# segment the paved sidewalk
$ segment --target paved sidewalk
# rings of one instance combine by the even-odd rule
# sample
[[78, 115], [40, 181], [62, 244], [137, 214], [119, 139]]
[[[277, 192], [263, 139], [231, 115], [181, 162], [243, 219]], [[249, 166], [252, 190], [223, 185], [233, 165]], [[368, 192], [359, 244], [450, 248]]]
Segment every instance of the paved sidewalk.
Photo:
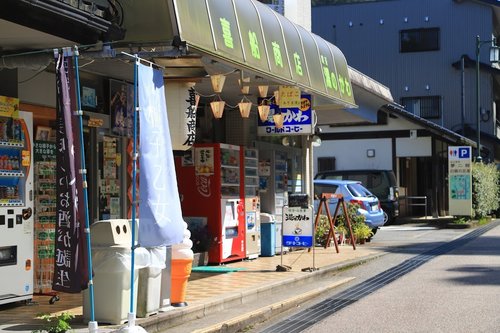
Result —
[[[250, 303], [271, 293], [281, 290], [285, 290], [296, 284], [306, 283], [317, 280], [346, 265], [351, 265], [381, 255], [383, 253], [367, 244], [363, 245], [357, 245], [356, 251], [349, 245], [339, 246], [340, 253], [336, 253], [334, 246], [326, 249], [317, 246], [314, 250], [302, 249], [271, 257], [262, 257], [252, 260], [239, 261], [226, 264], [227, 268], [238, 268], [242, 270], [227, 273], [212, 274], [193, 272], [188, 283], [188, 288], [186, 297], [187, 307], [177, 308], [145, 318], [137, 318], [137, 324], [145, 327], [148, 332], [154, 332], [163, 331], [173, 326], [205, 317], [238, 304]], [[49, 304], [50, 296], [36, 295], [33, 300], [34, 304], [29, 306], [19, 303], [8, 305], [0, 306], [0, 331], [7, 332], [30, 332], [35, 329], [41, 329], [41, 322], [35, 318], [38, 313], [51, 313], [70, 312], [76, 315], [72, 325], [76, 332], [86, 332], [87, 328], [82, 319], [82, 294], [59, 294], [60, 300], [54, 304]], [[110, 332], [115, 331], [124, 326], [108, 325], [99, 323], [100, 332]], [[277, 265], [290, 266], [292, 270], [286, 271], [276, 271]], [[311, 291], [309, 296], [313, 297], [315, 293]]]

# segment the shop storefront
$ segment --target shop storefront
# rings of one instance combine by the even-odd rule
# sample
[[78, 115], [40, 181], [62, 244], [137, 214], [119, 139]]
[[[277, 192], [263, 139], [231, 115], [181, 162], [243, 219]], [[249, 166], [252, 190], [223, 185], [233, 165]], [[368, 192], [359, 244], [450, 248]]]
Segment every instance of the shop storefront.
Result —
[[[211, 245], [209, 262], [215, 264], [247, 257], [245, 247], [251, 247], [251, 237], [245, 241], [245, 233], [250, 233], [256, 226], [260, 231], [260, 213], [272, 214], [278, 228], [282, 218], [282, 209], [288, 202], [288, 193], [308, 193], [310, 188], [310, 146], [316, 122], [314, 107], [321, 106], [323, 112], [356, 107], [349, 77], [346, 60], [338, 48], [274, 12], [268, 7], [256, 1], [174, 1], [169, 11], [173, 26], [172, 36], [178, 36], [191, 58], [206, 72], [203, 76], [182, 78], [196, 82], [193, 88], [199, 98], [195, 146], [179, 154], [177, 166], [179, 189], [183, 203], [183, 213], [190, 226], [195, 243], [206, 243]], [[254, 181], [247, 174], [252, 159], [246, 158], [246, 151], [254, 151], [256, 165], [256, 192], [250, 191], [248, 183]], [[169, 70], [182, 60], [158, 57], [153, 60], [165, 68], [167, 82]], [[225, 156], [236, 154], [235, 149], [242, 151], [234, 164], [224, 160]], [[225, 105], [219, 111], [215, 107], [221, 104]], [[250, 103], [250, 112], [243, 110]], [[234, 172], [229, 172], [230, 168], [240, 168]]]
[[[330, 112], [356, 108], [346, 60], [338, 48], [274, 12], [268, 7], [257, 1], [216, 0], [212, 1], [174, 0], [162, 4], [150, 0], [142, 2], [125, 2], [123, 10], [137, 15], [125, 15], [124, 27], [127, 33], [122, 45], [132, 45], [140, 56], [155, 62], [163, 70], [172, 143], [179, 162], [177, 171], [185, 218], [190, 223], [191, 233], [210, 231], [207, 244], [212, 244], [215, 238], [228, 240], [212, 256], [212, 264], [258, 255], [258, 244], [250, 251], [252, 237], [246, 237], [256, 230], [260, 213], [270, 213], [278, 223], [289, 193], [311, 193], [311, 140], [316, 125], [315, 108]], [[82, 69], [81, 97], [84, 114], [84, 136], [89, 186], [89, 213], [91, 223], [102, 219], [127, 218], [131, 216], [131, 99], [132, 65], [124, 62], [118, 46], [114, 57], [82, 52], [82, 58], [89, 60]], [[54, 108], [21, 103], [21, 107], [33, 113], [34, 146], [43, 150], [53, 146], [56, 117]], [[50, 236], [34, 233], [40, 246], [34, 253], [41, 258], [51, 251]], [[48, 174], [35, 170], [34, 187], [38, 188]], [[42, 156], [40, 167], [46, 170], [53, 161], [53, 156]], [[34, 201], [34, 212], [45, 208], [49, 201]], [[213, 214], [203, 211], [202, 206], [221, 207]], [[217, 193], [218, 197], [207, 206], [207, 193]], [[44, 292], [46, 281], [40, 278], [40, 288], [34, 291]], [[142, 44], [157, 46], [145, 52]], [[40, 194], [49, 197], [54, 194], [46, 189]], [[188, 211], [188, 205], [197, 205], [194, 212]], [[157, 22], [153, 30], [148, 22]], [[231, 216], [226, 226], [223, 218]]]

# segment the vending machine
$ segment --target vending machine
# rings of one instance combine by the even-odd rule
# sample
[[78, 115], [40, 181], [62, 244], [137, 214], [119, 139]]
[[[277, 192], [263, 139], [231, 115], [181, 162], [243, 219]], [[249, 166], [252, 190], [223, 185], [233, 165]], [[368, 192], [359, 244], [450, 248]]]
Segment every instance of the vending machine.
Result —
[[[276, 253], [281, 253], [282, 249], [282, 223], [283, 207], [288, 205], [288, 158], [286, 152], [272, 149], [261, 149], [259, 157], [259, 192], [262, 205], [261, 207], [262, 211], [273, 215], [275, 219], [276, 241], [275, 243]], [[283, 246], [283, 252], [287, 252], [288, 248]]]
[[245, 225], [243, 152], [239, 146], [215, 143], [216, 144], [198, 144], [191, 148], [191, 156], [176, 157], [176, 167], [178, 184], [181, 200], [183, 215], [187, 217], [206, 217], [209, 236], [209, 263], [216, 264], [243, 259], [246, 257], [245, 233]]
[[258, 167], [258, 149], [244, 148], [244, 168], [245, 202], [245, 214], [246, 236], [246, 256], [250, 259], [254, 259], [261, 255], [261, 238], [260, 215], [260, 199], [258, 193], [259, 184]]
[[0, 108], [0, 147], [0, 304], [32, 299], [33, 293], [33, 253], [34, 245], [33, 204], [32, 119], [32, 113], [15, 111], [10, 114], [6, 113], [4, 109]]

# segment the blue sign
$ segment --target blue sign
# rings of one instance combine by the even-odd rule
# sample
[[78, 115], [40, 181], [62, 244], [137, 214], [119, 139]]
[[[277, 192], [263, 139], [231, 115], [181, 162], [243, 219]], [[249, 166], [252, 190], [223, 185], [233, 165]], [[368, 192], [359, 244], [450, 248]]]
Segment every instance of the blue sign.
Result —
[[312, 247], [312, 236], [296, 236], [284, 235], [283, 238], [283, 245], [287, 247]]
[[467, 160], [471, 158], [471, 147], [469, 146], [456, 146], [454, 147], [450, 146], [449, 149], [449, 156], [450, 160], [456, 160], [467, 159]]
[[460, 148], [459, 149], [459, 158], [470, 158], [470, 147], [462, 147]]
[[[313, 134], [313, 127], [311, 94], [301, 94], [301, 106], [298, 108], [284, 108], [280, 109], [277, 104], [270, 103], [270, 111], [267, 120], [263, 121], [258, 116], [258, 129], [257, 133], [259, 136], [278, 135], [296, 135]], [[284, 124], [282, 128], [277, 128], [273, 120], [273, 114], [281, 112], [284, 118]], [[263, 102], [265, 103], [267, 99], [259, 98], [259, 104]]]
[[282, 229], [283, 233], [282, 244], [288, 247], [313, 247], [313, 211], [312, 207], [303, 208], [301, 207], [291, 207], [285, 206], [283, 209], [283, 224]]

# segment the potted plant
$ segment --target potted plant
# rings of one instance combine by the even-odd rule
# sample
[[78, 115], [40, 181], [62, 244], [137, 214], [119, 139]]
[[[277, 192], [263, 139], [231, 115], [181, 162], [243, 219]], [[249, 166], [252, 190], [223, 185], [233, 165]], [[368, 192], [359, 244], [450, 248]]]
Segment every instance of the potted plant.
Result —
[[338, 222], [337, 224], [336, 222], [335, 230], [338, 235], [338, 242], [339, 244], [343, 244], [344, 241], [349, 233], [347, 228], [346, 227], [343, 222]]
[[369, 226], [366, 223], [362, 222], [360, 223], [356, 223], [352, 226], [354, 237], [360, 242], [358, 243], [364, 244], [365, 240], [368, 239], [373, 236], [373, 232]]
[[50, 333], [62, 333], [72, 329], [71, 328], [69, 321], [74, 318], [73, 314], [67, 312], [63, 312], [63, 313], [51, 315], [52, 314], [41, 314], [37, 315], [37, 318], [42, 320], [45, 324], [42, 329], [31, 331], [34, 333], [41, 333], [45, 332]]
[[[362, 241], [373, 236], [373, 233], [369, 227], [365, 223], [365, 217], [357, 212], [360, 204], [354, 203], [347, 203], [346, 205], [350, 223], [353, 234], [354, 241]], [[342, 211], [337, 218], [336, 225], [336, 230], [344, 235], [346, 242], [350, 243], [350, 231], [347, 225], [345, 217]]]
[[316, 225], [315, 236], [315, 241], [316, 245], [318, 245], [325, 246], [327, 243], [327, 239], [330, 228], [328, 218], [326, 215], [320, 215], [317, 226]]

